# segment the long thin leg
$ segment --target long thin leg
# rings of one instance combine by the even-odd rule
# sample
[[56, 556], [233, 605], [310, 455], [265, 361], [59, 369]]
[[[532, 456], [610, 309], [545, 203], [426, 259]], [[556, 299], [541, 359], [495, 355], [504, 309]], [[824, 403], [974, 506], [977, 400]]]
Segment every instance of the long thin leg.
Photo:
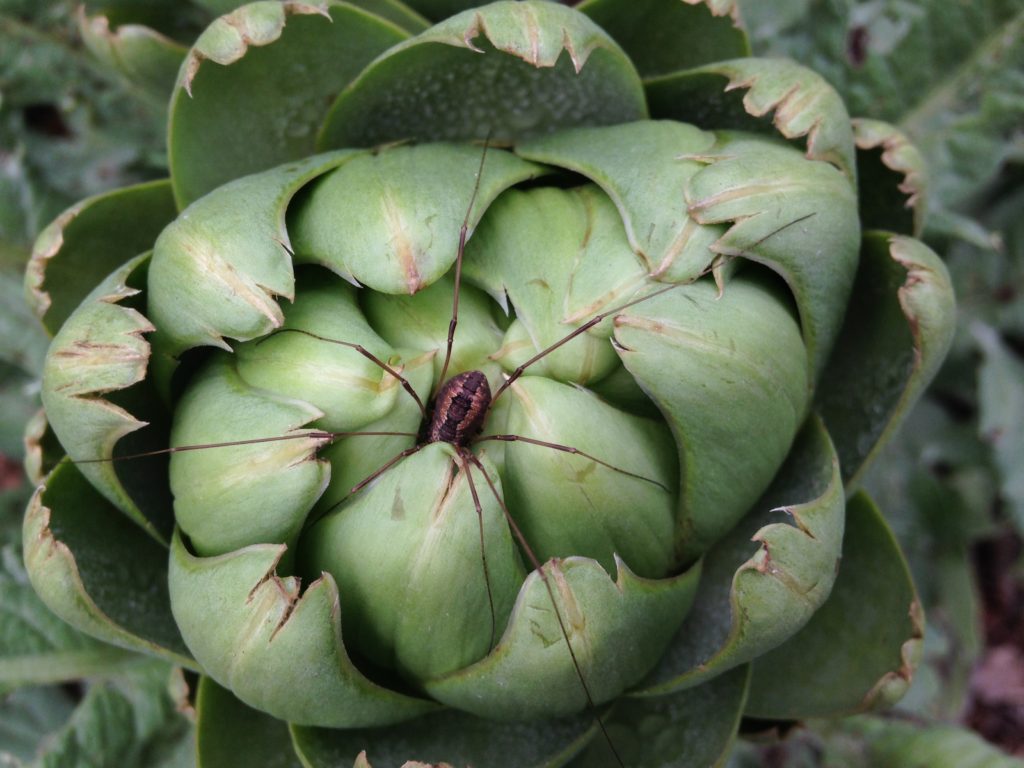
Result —
[[501, 394], [524, 373], [526, 369], [546, 356], [596, 325], [606, 318], [649, 299], [677, 288], [679, 284], [670, 284], [658, 290], [622, 304], [598, 314], [559, 340], [544, 349], [516, 368], [505, 380], [494, 394], [491, 401], [491, 407]]
[[291, 332], [298, 333], [326, 342], [340, 345], [353, 349], [377, 365], [397, 380], [416, 402], [423, 416], [427, 415], [426, 410], [422, 401], [409, 382], [395, 370], [359, 344], [325, 337], [305, 330], [292, 328], [282, 328], [273, 331], [256, 342], [257, 346], [275, 335]]
[[[662, 294], [672, 290], [686, 283], [674, 283], [619, 305], [596, 315], [585, 323], [575, 329], [559, 340], [539, 352], [514, 370], [506, 379], [494, 394], [491, 401], [491, 407], [502, 393], [531, 366], [549, 354], [596, 325], [606, 318]], [[751, 248], [758, 246], [771, 237], [788, 228], [813, 217], [816, 213], [810, 213], [787, 223], [779, 227], [752, 244]], [[709, 272], [709, 268], [693, 279], [698, 279]], [[742, 254], [735, 254], [730, 257], [734, 258]]]
[[449, 325], [445, 357], [439, 380], [439, 384], [444, 384], [452, 353], [455, 332], [458, 320], [458, 313], [463, 261], [469, 221], [479, 190], [490, 137], [489, 133], [485, 140], [477, 174], [469, 205], [466, 211], [460, 230], [455, 269], [452, 316]]
[[466, 475], [479, 524], [480, 548], [482, 565], [490, 612], [491, 627], [489, 649], [494, 647], [496, 631], [496, 620], [494, 602], [486, 554], [483, 516], [482, 507], [467, 458], [468, 451], [462, 448], [457, 448], [458, 454], [461, 460], [461, 466]]
[[626, 768], [601, 719], [596, 713], [596, 706], [589, 687], [583, 674], [582, 669], [570, 641], [564, 620], [558, 607], [553, 588], [544, 569], [508, 509], [487, 472], [477, 457], [466, 450], [467, 456], [481, 472], [496, 499], [511, 530], [545, 586], [555, 615], [589, 707], [606, 741], [620, 768]]
[[417, 437], [416, 433], [390, 431], [340, 432], [313, 431], [300, 433], [269, 437], [172, 447], [107, 458], [82, 459], [71, 463], [78, 464], [101, 463], [137, 459], [182, 452], [230, 447], [280, 441], [311, 438], [333, 442], [338, 439], [346, 437], [369, 436], [400, 436]]
[[617, 467], [577, 448], [518, 435], [510, 434], [502, 434], [500, 435], [488, 435], [479, 437], [473, 442], [481, 442], [489, 440], [508, 442], [522, 442], [548, 448], [567, 453], [581, 456], [618, 473], [651, 483], [660, 487], [670, 493], [670, 489], [660, 482], [651, 478]]
[[357, 493], [382, 474], [403, 459], [414, 454], [423, 448], [423, 444], [406, 449], [402, 451], [361, 481], [349, 491], [349, 495]]

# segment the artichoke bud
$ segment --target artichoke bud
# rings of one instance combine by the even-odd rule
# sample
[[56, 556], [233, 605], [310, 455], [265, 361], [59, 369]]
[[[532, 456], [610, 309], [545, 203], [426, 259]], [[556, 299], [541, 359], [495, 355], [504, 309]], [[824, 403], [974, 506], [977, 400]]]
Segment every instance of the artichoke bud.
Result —
[[[337, 589], [341, 637], [352, 658], [402, 678], [407, 686], [461, 708], [503, 686], [507, 665], [548, 664], [554, 678], [579, 678], [571, 657], [551, 644], [577, 643], [600, 700], [612, 699], [647, 673], [689, 609], [698, 569], [690, 567], [744, 515], [776, 474], [807, 414], [814, 377], [806, 339], [843, 307], [824, 309], [789, 292], [785, 249], [764, 244], [800, 219], [800, 212], [773, 210], [771, 225], [744, 210], [751, 200], [776, 204], [771, 175], [804, 173], [800, 152], [733, 133], [723, 139], [733, 155], [708, 155], [716, 136], [696, 129], [641, 123], [579, 132], [597, 145], [635, 133], [674, 140], [671, 184], [660, 179], [659, 220], [644, 228], [633, 192], [598, 167], [603, 155], [575, 156], [576, 143], [554, 137], [525, 144], [525, 160], [506, 150], [480, 147], [432, 144], [328, 155], [231, 183], [198, 200], [160, 237], [159, 264], [149, 271], [162, 333], [180, 346], [219, 345], [193, 376], [174, 411], [173, 446], [253, 442], [172, 454], [170, 473], [177, 525], [199, 560], [283, 544], [277, 568], [317, 587], [318, 600]], [[477, 436], [422, 445], [443, 377], [480, 370], [497, 394]], [[241, 274], [249, 244], [219, 253], [225, 226], [249, 234], [239, 211], [249, 200], [268, 205], [287, 230], [254, 238], [262, 277]], [[605, 677], [606, 651], [593, 641], [597, 615], [617, 634], [637, 626], [653, 633]], [[182, 311], [175, 296], [209, 262], [235, 291], [222, 303], [195, 295]], [[545, 172], [536, 159], [591, 176], [578, 186], [519, 185]], [[528, 714], [567, 714], [587, 704], [576, 691], [549, 703], [529, 695]], [[445, 367], [456, 285], [453, 271], [463, 226], [467, 236], [450, 362]], [[565, 637], [547, 615], [545, 635], [523, 630], [554, 601], [566, 612]], [[527, 575], [541, 567], [562, 589], [555, 598]], [[181, 613], [186, 642], [202, 650], [201, 628]], [[518, 693], [485, 705], [487, 714], [504, 717]], [[750, 228], [720, 252], [732, 218]], [[645, 605], [673, 606], [655, 630]], [[221, 681], [231, 677], [213, 658], [198, 658]], [[829, 215], [844, 225], [856, 216], [852, 207]], [[759, 175], [761, 187], [737, 186], [737, 177]], [[186, 595], [189, 574], [182, 571], [174, 589]], [[839, 187], [831, 168], [823, 181]]]

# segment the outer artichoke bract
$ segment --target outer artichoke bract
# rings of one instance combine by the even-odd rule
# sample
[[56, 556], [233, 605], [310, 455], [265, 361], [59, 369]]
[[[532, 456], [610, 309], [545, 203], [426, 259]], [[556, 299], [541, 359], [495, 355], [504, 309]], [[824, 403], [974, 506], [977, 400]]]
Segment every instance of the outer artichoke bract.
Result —
[[[775, 675], [757, 676], [759, 657], [784, 665], [824, 644], [835, 654], [862, 652], [834, 636], [835, 606], [872, 602], [867, 574], [836, 570], [843, 552], [889, 535], [875, 509], [849, 485], [931, 376], [949, 344], [952, 298], [941, 262], [910, 237], [860, 231], [872, 219], [871, 196], [857, 193], [854, 131], [837, 95], [812, 73], [785, 62], [738, 59], [716, 64], [691, 52], [650, 56], [641, 29], [717, 39], [722, 49], [742, 53], [743, 35], [697, 0], [652, 2], [645, 24], [624, 3], [592, 1], [578, 11], [542, 2], [499, 3], [463, 13], [413, 36], [423, 23], [395, 3], [387, 18], [343, 4], [253, 3], [214, 23], [185, 59], [171, 106], [172, 184], [140, 187], [72, 209], [41, 237], [28, 277], [31, 297], [54, 337], [43, 387], [47, 417], [68, 456], [46, 478], [26, 517], [26, 561], [37, 591], [64, 618], [108, 641], [173, 658], [202, 671], [201, 728], [235, 717], [240, 702], [293, 724], [291, 742], [308, 764], [399, 758], [524, 765], [565, 763], [592, 738], [597, 708], [617, 700], [605, 735], [578, 759], [594, 765], [611, 743], [629, 765], [709, 763], [726, 750], [747, 698], [759, 718], [833, 714], [888, 703], [905, 690], [920, 637], [920, 614], [899, 553], [875, 544], [892, 598], [866, 619], [890, 630], [837, 686], [813, 668], [792, 673], [792, 685], [843, 690], [802, 711]], [[462, 371], [481, 371], [493, 392], [480, 434], [451, 442], [425, 440], [439, 388]], [[108, 262], [93, 264], [75, 226], [117, 242], [113, 213], [135, 211], [132, 245], [111, 246]], [[167, 579], [142, 585], [127, 561], [170, 547]], [[702, 730], [701, 739], [646, 740], [643, 722]], [[118, 548], [87, 532], [122, 512], [138, 525], [118, 534]], [[303, 85], [261, 75], [286, 63], [309, 70]], [[146, 594], [160, 620], [134, 621], [127, 607]], [[164, 439], [176, 448], [164, 470], [137, 454], [161, 450]], [[64, 267], [97, 277], [91, 293], [61, 275]], [[281, 115], [253, 112], [277, 88]], [[340, 56], [352, 72], [338, 73], [327, 64]], [[458, 325], [447, 346], [457, 289]], [[512, 736], [531, 745], [508, 755]], [[153, 250], [131, 259], [148, 236]]]

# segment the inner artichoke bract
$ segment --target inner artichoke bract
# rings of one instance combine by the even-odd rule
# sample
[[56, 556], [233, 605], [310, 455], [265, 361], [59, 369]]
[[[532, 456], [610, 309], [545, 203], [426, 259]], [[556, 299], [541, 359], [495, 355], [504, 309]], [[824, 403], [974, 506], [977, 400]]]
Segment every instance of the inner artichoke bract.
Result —
[[[176, 453], [170, 467], [179, 535], [172, 549], [170, 580], [174, 615], [195, 658], [209, 674], [251, 704], [292, 722], [347, 727], [395, 722], [424, 710], [423, 696], [488, 717], [549, 717], [583, 710], [608, 701], [641, 680], [659, 659], [692, 604], [702, 553], [744, 515], [779, 469], [807, 412], [814, 381], [842, 318], [844, 302], [800, 302], [787, 285], [811, 270], [833, 298], [848, 291], [856, 258], [857, 216], [852, 186], [838, 170], [776, 140], [665, 121], [558, 132], [508, 149], [475, 145], [429, 144], [323, 155], [230, 183], [194, 203], [158, 239], [149, 273], [148, 313], [157, 328], [155, 347], [168, 359], [202, 343], [221, 346], [193, 376], [175, 411], [172, 445], [187, 446], [260, 439], [249, 444]], [[446, 357], [460, 228], [468, 228], [451, 362], [444, 376], [481, 370], [496, 393], [479, 436], [465, 448], [422, 439]], [[248, 232], [211, 250], [191, 235], [196, 222], [232, 237], [245, 206], [287, 200], [285, 242]], [[281, 326], [269, 333], [246, 327], [233, 307], [202, 300], [203, 281], [232, 283], [254, 326]], [[631, 245], [636, 200], [658, 212], [645, 238], [662, 239], [656, 260]], [[504, 382], [521, 366], [603, 312], [609, 315], [529, 366], [506, 387]], [[728, 230], [754, 226], [748, 248], [723, 247]], [[674, 169], [667, 183], [649, 154], [656, 145]], [[617, 176], [602, 163], [606, 146], [617, 146], [615, 167], [633, 170]], [[571, 450], [512, 440], [487, 440], [491, 436], [520, 436]], [[249, 613], [218, 610], [233, 601], [245, 601]], [[293, 287], [278, 262], [297, 265]], [[302, 688], [280, 697], [282, 682]], [[770, 202], [785, 187], [786, 206]], [[757, 196], [761, 213], [743, 210]], [[545, 562], [546, 586], [534, 565]]]

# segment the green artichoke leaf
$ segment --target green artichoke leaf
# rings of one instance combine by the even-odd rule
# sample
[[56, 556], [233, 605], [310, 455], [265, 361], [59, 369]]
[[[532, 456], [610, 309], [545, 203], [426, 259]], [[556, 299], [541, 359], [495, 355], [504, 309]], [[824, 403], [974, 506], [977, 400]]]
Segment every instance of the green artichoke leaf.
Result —
[[843, 321], [843, 314], [856, 271], [860, 236], [855, 192], [848, 179], [828, 163], [808, 161], [790, 146], [747, 134], [721, 133], [718, 144], [704, 156], [708, 166], [690, 180], [687, 192], [688, 213], [701, 223], [733, 223], [711, 249], [724, 256], [758, 261], [780, 274], [788, 284], [799, 309], [802, 330], [816, 380], [826, 364]]
[[669, 282], [686, 282], [697, 278], [709, 268], [715, 255], [710, 249], [727, 228], [722, 225], [701, 225], [687, 214], [685, 195], [688, 182], [705, 164], [686, 156], [704, 154], [715, 142], [715, 136], [690, 125], [671, 121], [645, 121], [614, 126], [570, 129], [519, 144], [515, 150], [520, 156], [580, 173], [598, 184], [615, 204], [622, 219], [630, 245], [652, 278]]
[[316, 274], [303, 274], [298, 281], [295, 301], [287, 308], [283, 328], [262, 339], [238, 345], [235, 356], [238, 374], [248, 385], [312, 404], [321, 413], [317, 426], [334, 431], [355, 430], [388, 414], [400, 398], [414, 400], [402, 387], [400, 380], [372, 360], [346, 344], [357, 345], [400, 374], [402, 364], [395, 352], [368, 324], [357, 303], [357, 291], [339, 278], [315, 269]]
[[309, 529], [301, 542], [300, 559], [307, 574], [329, 572], [337, 583], [342, 599], [343, 633], [347, 641], [376, 663], [397, 670], [414, 680], [439, 677], [482, 659], [491, 649], [506, 624], [525, 574], [496, 494], [502, 489], [494, 468], [483, 456], [480, 460], [495, 486], [494, 493], [479, 468], [470, 465], [471, 480], [464, 460], [455, 461], [455, 448], [445, 443], [431, 443], [410, 456]]
[[32, 416], [25, 425], [23, 436], [25, 451], [23, 463], [27, 478], [31, 484], [38, 485], [43, 479], [60, 461], [64, 457], [65, 453], [50, 425], [44, 409], [40, 408]]
[[410, 5], [398, 0], [344, 0], [349, 4], [391, 22], [410, 34], [417, 34], [430, 27], [431, 22]]
[[168, 148], [175, 197], [182, 208], [231, 180], [313, 154], [315, 136], [331, 100], [376, 56], [409, 35], [393, 22], [347, 3], [328, 0], [317, 4], [287, 0], [283, 2], [254, 2], [216, 20], [200, 37], [185, 59], [170, 102]]
[[878, 451], [891, 437], [934, 376], [951, 345], [955, 328], [955, 300], [948, 272], [940, 258], [923, 243], [907, 237], [872, 231], [864, 236], [859, 268], [843, 329], [820, 385], [816, 404], [835, 442], [848, 490], [855, 488]]
[[47, 741], [48, 737], [62, 729], [73, 715], [76, 708], [76, 702], [64, 688], [57, 686], [35, 686], [22, 688], [5, 695], [0, 705], [0, 718], [3, 725], [0, 729], [0, 747], [7, 761], [18, 768], [37, 757], [39, 746]]
[[258, 544], [215, 557], [203, 558], [190, 553], [180, 533], [176, 533], [172, 541], [168, 581], [174, 617], [188, 645], [206, 673], [250, 706], [292, 723], [338, 728], [370, 727], [399, 722], [434, 710], [434, 704], [385, 689], [368, 679], [352, 664], [341, 638], [339, 596], [334, 579], [327, 573], [307, 586], [300, 596], [298, 577], [278, 575], [275, 571], [287, 548], [283, 545]]
[[592, 739], [587, 749], [570, 764], [570, 768], [618, 768], [622, 763], [632, 768], [661, 768], [665, 766], [719, 766], [727, 758], [737, 733], [750, 679], [750, 665], [731, 670], [699, 686], [663, 696], [625, 699], [617, 703], [604, 721], [609, 738], [619, 756], [619, 761], [611, 754], [607, 741], [599, 737]]
[[556, 768], [563, 765], [595, 736], [598, 726], [590, 713], [566, 718], [511, 723], [488, 720], [453, 710], [444, 710], [396, 727], [359, 730], [331, 730], [291, 726], [294, 749], [309, 768], [337, 768], [341, 766], [359, 768], [435, 765], [470, 766], [501, 766], [505, 768]]
[[836, 453], [820, 420], [812, 417], [801, 433], [777, 479], [753, 509], [705, 558], [705, 575], [692, 610], [654, 672], [633, 695], [657, 696], [692, 687], [757, 657], [781, 644], [807, 623], [829, 595], [837, 573], [844, 527], [844, 498]]
[[[78, 631], [49, 610], [36, 594], [12, 547], [5, 546], [0, 551], [0, 695], [6, 705], [8, 693], [20, 687], [36, 686], [73, 681], [79, 678], [107, 675], [140, 660], [138, 655], [100, 641]], [[7, 747], [10, 729], [0, 726], [0, 752]]]
[[1024, 760], [1007, 754], [973, 730], [966, 727], [940, 722], [921, 722], [907, 718], [861, 716], [839, 721], [827, 731], [843, 740], [848, 740], [856, 746], [858, 756], [862, 756], [866, 765], [876, 768], [903, 768], [907, 766], [928, 766], [934, 768], [1024, 768]]
[[115, 269], [139, 254], [149, 250], [160, 231], [176, 217], [176, 211], [169, 180], [158, 180], [107, 192], [83, 200], [62, 213], [40, 233], [35, 243], [26, 272], [26, 293], [29, 303], [50, 334], [55, 334], [92, 289]]
[[[605, 401], [627, 412], [650, 418], [661, 419], [661, 414], [657, 407], [640, 386], [626, 368], [620, 366], [607, 377], [588, 388]], [[499, 405], [505, 401], [501, 400]]]
[[110, 504], [93, 487], [76, 466], [65, 459], [46, 479], [33, 496], [24, 519], [23, 536], [25, 566], [33, 588], [50, 610], [76, 628], [109, 644], [160, 657], [189, 668], [195, 668], [171, 614], [166, 575], [166, 550]]
[[227, 183], [189, 206], [156, 240], [147, 293], [149, 314], [159, 330], [158, 341], [163, 356], [176, 357], [193, 346], [211, 345], [230, 350], [224, 336], [245, 340], [263, 335], [283, 324], [283, 314], [275, 297], [294, 298], [292, 251], [284, 216], [290, 199], [305, 183], [355, 156], [350, 152], [337, 152], [312, 157]]
[[[24, 301], [23, 276], [8, 268], [7, 259], [3, 253], [4, 246], [0, 244], [0, 383], [0, 401], [4, 402], [0, 410], [0, 451], [10, 456], [22, 454], [17, 435], [37, 405], [36, 385], [43, 369], [46, 352], [51, 340], [32, 308]], [[16, 255], [11, 252], [20, 268], [25, 266], [25, 251], [20, 249]], [[2, 236], [2, 224], [0, 224], [0, 239]]]
[[[207, 14], [201, 8], [212, 14], [219, 14], [243, 4], [240, 0], [189, 0], [185, 9], [176, 0], [149, 0], [143, 4], [136, 0], [88, 0], [79, 7], [88, 15], [102, 15], [107, 18], [111, 26], [116, 29], [122, 26], [134, 24], [147, 26], [177, 40], [183, 34], [198, 33], [199, 29], [195, 26], [198, 20], [206, 18]], [[217, 10], [217, 4], [230, 6], [221, 11]]]
[[992, 452], [993, 462], [998, 471], [999, 496], [1008, 518], [1014, 521], [1018, 531], [1024, 531], [1024, 427], [1024, 365], [995, 329], [976, 319], [971, 327], [971, 333], [981, 352], [983, 361], [978, 370], [979, 421], [977, 430]]
[[841, 716], [863, 711], [888, 708], [906, 693], [921, 655], [924, 617], [907, 565], [895, 537], [878, 510], [866, 495], [860, 492], [849, 501], [840, 569], [830, 596], [807, 624], [784, 644], [756, 659], [750, 692], [745, 711], [746, 716], [778, 720]]
[[777, 281], [766, 272], [742, 273], [728, 283], [721, 295], [709, 279], [681, 286], [628, 309], [615, 318], [617, 351], [625, 366], [660, 409], [674, 435], [679, 451], [681, 485], [674, 548], [682, 561], [699, 557], [710, 545], [729, 531], [749, 510], [782, 466], [809, 406], [807, 353], [791, 308]]
[[117, 395], [144, 381], [151, 348], [142, 335], [154, 329], [144, 315], [123, 303], [140, 292], [128, 284], [144, 277], [149, 253], [129, 261], [102, 281], [67, 320], [54, 338], [45, 360], [41, 395], [49, 423], [68, 456], [78, 463], [78, 469], [105, 497], [157, 540], [166, 542], [167, 521], [159, 509], [141, 508], [123, 483], [112, 460], [116, 443], [128, 434], [145, 427], [147, 423], [110, 399], [110, 394]]
[[877, 120], [858, 118], [852, 120], [857, 157], [862, 229], [881, 230], [917, 237], [922, 233], [928, 205], [928, 172], [922, 154], [904, 133], [891, 124]]
[[[190, 538], [195, 551], [203, 555], [215, 555], [257, 543], [294, 542], [308, 514], [330, 479], [329, 465], [316, 457], [316, 449], [329, 439], [323, 432], [299, 429], [322, 415], [319, 410], [303, 401], [280, 396], [247, 383], [234, 369], [233, 360], [220, 353], [196, 376], [176, 408], [171, 437], [171, 446], [207, 446], [200, 450], [179, 451], [171, 455], [170, 481], [177, 523]], [[208, 446], [254, 439], [258, 441], [212, 448]], [[268, 436], [286, 438], [265, 441]]]
[[139, 87], [155, 101], [165, 102], [172, 90], [176, 80], [178, 71], [188, 51], [187, 47], [153, 29], [141, 24], [131, 23], [118, 24], [112, 27], [110, 15], [104, 13], [88, 14], [83, 4], [78, 11], [78, 28], [83, 41], [92, 55]]
[[[648, 79], [645, 86], [653, 117], [677, 119], [708, 128], [746, 130], [779, 135], [789, 140], [806, 137], [806, 154], [809, 159], [831, 163], [845, 175], [852, 186], [856, 184], [855, 148], [849, 115], [840, 96], [818, 73], [788, 60], [751, 57], [719, 62], [692, 69]], [[772, 116], [770, 127], [764, 119], [770, 112]], [[744, 91], [741, 105], [735, 95]]]
[[585, 0], [575, 7], [599, 24], [623, 47], [644, 79], [727, 59], [750, 56], [750, 47], [745, 33], [738, 25], [738, 11], [733, 0], [686, 0], [671, 2], [663, 0]]
[[506, 427], [513, 435], [572, 447], [604, 462], [605, 467], [588, 457], [518, 441], [507, 445], [504, 458], [506, 502], [539, 562], [577, 554], [597, 560], [608, 573], [614, 572], [616, 556], [624, 560], [635, 574], [648, 578], [663, 578], [677, 562], [674, 540], [676, 493], [678, 487], [676, 451], [669, 429], [659, 422], [625, 413], [606, 403], [588, 391], [541, 377], [525, 376], [516, 381], [508, 394], [512, 401]]
[[539, 175], [543, 169], [505, 152], [495, 151], [483, 156], [483, 150], [467, 145], [436, 144], [392, 148], [387, 151], [355, 157], [318, 182], [290, 220], [297, 263], [318, 263], [350, 280], [382, 292], [413, 294], [444, 276], [455, 263], [458, 254], [461, 225], [466, 224], [468, 238], [487, 207], [506, 188]]
[[[340, 437], [321, 449], [320, 456], [331, 463], [331, 482], [314, 509], [310, 520], [317, 519], [331, 511], [348, 496], [353, 488], [404, 450], [414, 447], [423, 421], [423, 414], [415, 400], [403, 391], [392, 409], [379, 420], [362, 425], [359, 430], [365, 433], [392, 432], [405, 434], [383, 435], [366, 434]], [[411, 352], [401, 357], [409, 361], [402, 366], [402, 374], [424, 403], [428, 402], [431, 385], [435, 378], [434, 355], [427, 353], [414, 358]]]
[[208, 676], [202, 676], [198, 684], [195, 703], [196, 719], [196, 748], [197, 768], [235, 768], [241, 764], [250, 768], [304, 768], [293, 749], [288, 724], [265, 713], [247, 706]]
[[424, 683], [427, 691], [438, 701], [487, 717], [505, 720], [564, 716], [613, 699], [641, 679], [664, 651], [676, 628], [684, 619], [694, 601], [701, 570], [699, 563], [677, 576], [653, 581], [636, 576], [622, 560], [616, 558], [617, 579], [613, 580], [601, 565], [589, 558], [575, 557], [551, 561], [526, 577], [504, 636], [491, 654], [475, 664], [450, 675]]
[[[646, 270], [627, 243], [619, 214], [610, 199], [596, 187], [584, 187], [572, 190], [540, 188], [527, 191], [509, 190], [493, 205], [467, 247], [464, 275], [500, 301], [506, 296], [517, 313], [500, 350], [493, 356], [510, 372], [599, 313], [631, 298], [646, 282]], [[543, 358], [530, 372], [577, 384], [595, 383], [620, 365], [607, 339], [611, 331], [610, 318]]]
[[224, 15], [246, 4], [243, 0], [190, 0], [191, 3], [214, 15]]
[[471, 8], [477, 7], [478, 3], [474, 0], [408, 0], [404, 3], [410, 8], [430, 19], [436, 21], [444, 19]]
[[[190, 724], [167, 691], [170, 666], [161, 661], [136, 658], [135, 663], [106, 678], [80, 683], [81, 693], [77, 697], [59, 688], [27, 689], [0, 706], [0, 752], [8, 765], [18, 768], [77, 768], [81, 766], [104, 764], [121, 768], [146, 768], [187, 765], [192, 740]], [[36, 735], [25, 755], [19, 755], [22, 740], [26, 740]], [[68, 707], [59, 706], [60, 698], [68, 702]], [[55, 702], [54, 690], [62, 694]], [[64, 718], [53, 717], [58, 713], [64, 714]]]
[[[445, 360], [449, 327], [453, 309], [454, 277], [449, 274], [413, 295], [363, 292], [360, 296], [362, 306], [371, 324], [383, 338], [396, 347], [405, 347], [431, 356], [435, 388], [441, 384], [439, 380]], [[447, 376], [477, 369], [486, 375], [493, 390], [497, 386], [502, 368], [492, 359], [501, 346], [505, 333], [494, 306], [487, 294], [465, 281], [460, 285], [458, 319]], [[489, 416], [488, 425], [494, 420]]]
[[317, 139], [318, 148], [363, 147], [404, 139], [425, 141], [493, 138], [499, 144], [569, 126], [614, 124], [646, 117], [643, 89], [632, 63], [612, 39], [585, 16], [559, 4], [534, 0], [501, 0], [454, 16], [410, 40], [394, 46], [366, 68], [332, 105]]

